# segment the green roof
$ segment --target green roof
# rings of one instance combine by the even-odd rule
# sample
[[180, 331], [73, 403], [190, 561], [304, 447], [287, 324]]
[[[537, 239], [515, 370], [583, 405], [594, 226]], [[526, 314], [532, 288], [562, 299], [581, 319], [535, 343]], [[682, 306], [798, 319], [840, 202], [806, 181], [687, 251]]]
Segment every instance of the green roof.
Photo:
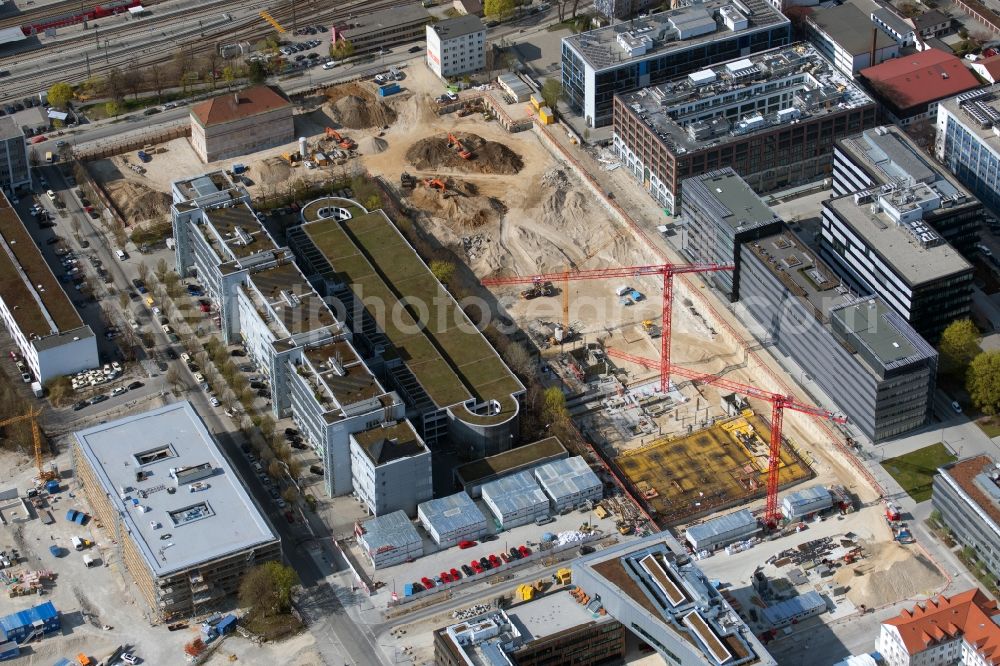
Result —
[[[518, 407], [514, 395], [523, 392], [523, 387], [391, 222], [380, 210], [341, 221], [327, 219], [309, 223], [303, 227], [313, 243], [364, 304], [431, 399], [440, 407], [457, 407], [466, 412], [460, 419], [481, 424], [498, 423], [515, 416]], [[473, 398], [479, 402], [494, 400], [501, 405], [500, 413], [486, 416], [473, 414], [460, 405]], [[426, 320], [418, 324], [416, 314], [425, 313]], [[380, 310], [372, 307], [372, 302], [385, 304]], [[403, 297], [411, 305], [400, 308]]]
[[491, 479], [510, 471], [518, 471], [526, 466], [539, 461], [546, 462], [556, 456], [569, 455], [557, 437], [549, 437], [544, 439], [508, 450], [498, 454], [469, 462], [458, 467], [455, 472], [462, 482], [466, 484], [477, 482], [484, 479]]

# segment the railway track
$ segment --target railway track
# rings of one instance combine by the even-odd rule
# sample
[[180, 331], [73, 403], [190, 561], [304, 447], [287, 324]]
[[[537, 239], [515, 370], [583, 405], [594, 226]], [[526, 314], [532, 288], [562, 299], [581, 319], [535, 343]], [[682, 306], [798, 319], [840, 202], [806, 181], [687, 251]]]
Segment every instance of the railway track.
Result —
[[[89, 74], [84, 64], [84, 50], [73, 56], [78, 65], [74, 68], [58, 65], [59, 74], [49, 74], [57, 68], [51, 64], [48, 72], [20, 72], [0, 81], [0, 98], [17, 99], [46, 88], [56, 80], [76, 84], [81, 83], [89, 77], [104, 74], [115, 68], [141, 68], [170, 63], [177, 52], [183, 50], [195, 57], [216, 49], [221, 44], [242, 41], [255, 41], [274, 31], [259, 15], [259, 11], [266, 10], [282, 25], [291, 30], [293, 22], [293, 11], [291, 1], [275, 6], [268, 1], [242, 6], [242, 11], [253, 11], [249, 15], [233, 18], [231, 22], [220, 26], [190, 26], [182, 36], [169, 38], [170, 48], [162, 48], [158, 42], [151, 41], [142, 46], [108, 50], [89, 49]], [[349, 15], [354, 18], [384, 9], [407, 4], [406, 0], [356, 0], [339, 5], [336, 9], [296, 6], [294, 13], [297, 25], [344, 23]], [[222, 14], [220, 7], [210, 7], [184, 13], [184, 23], [189, 24], [200, 15]], [[163, 24], [159, 26], [170, 31], [169, 25]], [[143, 22], [144, 30], [150, 22]]]
[[[17, 27], [42, 23], [65, 16], [71, 16], [80, 15], [104, 5], [108, 4], [107, 0], [96, 2], [88, 2], [84, 0], [63, 0], [63, 1], [46, 5], [16, 14], [0, 18], [0, 29], [12, 27]], [[159, 0], [145, 0], [143, 6], [155, 5]]]

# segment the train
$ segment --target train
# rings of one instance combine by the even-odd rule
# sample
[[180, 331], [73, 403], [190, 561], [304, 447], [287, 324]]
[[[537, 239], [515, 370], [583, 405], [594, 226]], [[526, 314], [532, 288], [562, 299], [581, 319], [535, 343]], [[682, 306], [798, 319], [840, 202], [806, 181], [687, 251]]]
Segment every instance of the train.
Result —
[[40, 22], [21, 26], [22, 31], [27, 37], [43, 32], [49, 28], [57, 28], [116, 15], [142, 5], [142, 0], [112, 0], [93, 7], [87, 10], [56, 17], [47, 17]]

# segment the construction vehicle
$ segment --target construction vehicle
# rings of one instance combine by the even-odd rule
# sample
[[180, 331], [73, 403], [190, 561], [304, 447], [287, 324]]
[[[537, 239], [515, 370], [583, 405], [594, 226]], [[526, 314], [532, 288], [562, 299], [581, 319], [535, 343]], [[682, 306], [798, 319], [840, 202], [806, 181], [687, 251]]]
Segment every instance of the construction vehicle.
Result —
[[290, 153], [286, 152], [281, 154], [281, 156], [290, 166], [294, 167], [298, 166], [302, 159], [300, 155], [296, 152]]
[[434, 178], [430, 179], [424, 179], [424, 185], [431, 188], [437, 189], [442, 192], [445, 192], [447, 189], [447, 185], [439, 178]]
[[327, 138], [335, 140], [340, 148], [347, 150], [352, 150], [356, 148], [356, 143], [352, 140], [346, 137], [344, 137], [338, 132], [332, 128], [326, 126], [325, 133]]
[[473, 154], [470, 150], [466, 149], [460, 140], [449, 132], [448, 137], [448, 147], [455, 147], [460, 157], [467, 160], [472, 158]]
[[536, 592], [535, 588], [526, 584], [521, 584], [516, 589], [515, 596], [518, 601], [529, 601], [534, 599]]
[[30, 409], [27, 413], [20, 416], [10, 418], [0, 421], [0, 428], [27, 420], [30, 421], [32, 431], [34, 452], [35, 461], [38, 472], [38, 484], [58, 478], [58, 474], [55, 470], [54, 465], [48, 468], [44, 467], [42, 459], [42, 435], [41, 430], [38, 424], [37, 418], [41, 413], [41, 409]]
[[549, 281], [536, 281], [531, 287], [520, 292], [520, 297], [525, 300], [530, 300], [539, 297], [548, 297], [554, 295], [554, 289], [552, 283]]
[[402, 188], [407, 189], [414, 189], [418, 180], [413, 176], [406, 172], [402, 172], [400, 178], [400, 184]]
[[660, 336], [660, 329], [655, 325], [653, 321], [649, 319], [642, 321], [642, 328], [645, 334], [651, 339], [656, 338]]
[[571, 583], [572, 577], [570, 569], [564, 568], [559, 568], [552, 577], [554, 581], [558, 584], [567, 584]]

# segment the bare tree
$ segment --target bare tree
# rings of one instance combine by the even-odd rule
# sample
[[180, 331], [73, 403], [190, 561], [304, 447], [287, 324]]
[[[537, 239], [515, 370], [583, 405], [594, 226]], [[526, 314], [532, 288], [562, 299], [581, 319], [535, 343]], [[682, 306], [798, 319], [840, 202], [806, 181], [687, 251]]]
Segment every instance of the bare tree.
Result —
[[174, 77], [177, 85], [181, 86], [186, 95], [187, 90], [187, 75], [192, 70], [193, 64], [190, 52], [182, 49], [176, 52], [173, 59]]
[[119, 103], [124, 97], [125, 83], [125, 77], [122, 71], [116, 67], [110, 71], [105, 82], [105, 92], [106, 96]]
[[147, 282], [149, 278], [149, 268], [145, 261], [141, 261], [137, 267], [138, 276], [143, 282]]
[[141, 73], [138, 68], [137, 62], [133, 59], [122, 73], [122, 83], [125, 89], [132, 94], [134, 99], [138, 99], [138, 94], [141, 90], [143, 85], [143, 78]]
[[216, 49], [212, 49], [204, 55], [204, 63], [206, 70], [206, 74], [210, 77], [213, 91], [215, 90], [217, 82], [222, 73], [220, 70], [223, 60], [221, 56]]
[[147, 67], [145, 71], [145, 80], [152, 90], [156, 92], [158, 102], [162, 101], [162, 95], [163, 91], [166, 86], [166, 77], [163, 69], [159, 64], [154, 64]]

